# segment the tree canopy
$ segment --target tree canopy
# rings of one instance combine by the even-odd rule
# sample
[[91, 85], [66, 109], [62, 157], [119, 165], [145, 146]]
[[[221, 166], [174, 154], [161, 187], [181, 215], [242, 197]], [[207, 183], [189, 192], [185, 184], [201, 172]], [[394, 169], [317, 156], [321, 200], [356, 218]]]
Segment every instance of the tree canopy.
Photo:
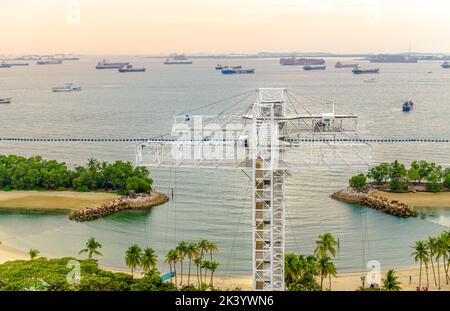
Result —
[[120, 194], [124, 194], [131, 190], [138, 192], [146, 192], [150, 191], [153, 182], [149, 175], [148, 169], [141, 167], [134, 167], [130, 162], [116, 161], [114, 163], [104, 162], [100, 162], [92, 158], [87, 161], [86, 165], [82, 166], [78, 166], [73, 169], [68, 168], [66, 163], [60, 162], [53, 160], [46, 160], [39, 156], [27, 157], [12, 155], [6, 156], [0, 154], [0, 188], [6, 191], [11, 190], [74, 190], [82, 192], [97, 190], [114, 191]]

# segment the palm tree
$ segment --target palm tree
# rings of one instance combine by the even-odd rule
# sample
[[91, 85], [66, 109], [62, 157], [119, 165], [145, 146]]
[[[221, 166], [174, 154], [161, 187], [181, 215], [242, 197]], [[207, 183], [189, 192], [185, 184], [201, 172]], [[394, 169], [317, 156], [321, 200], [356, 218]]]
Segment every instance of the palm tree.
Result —
[[126, 264], [131, 270], [132, 277], [134, 277], [134, 272], [135, 268], [139, 266], [141, 263], [142, 250], [137, 244], [130, 246], [127, 250], [125, 256], [125, 260]]
[[212, 242], [209, 241], [208, 244], [208, 250], [210, 254], [210, 260], [212, 263], [213, 259], [213, 252], [218, 252], [218, 247], [216, 243]]
[[201, 276], [199, 274], [201, 268], [202, 260], [199, 256], [194, 259], [194, 263], [196, 267], [197, 271], [197, 283], [199, 287], [201, 284], [200, 278]]
[[187, 245], [188, 244], [184, 241], [180, 241], [177, 246], [176, 249], [178, 253], [180, 259], [181, 275], [180, 286], [182, 285], [183, 281], [183, 261], [186, 255]]
[[318, 265], [319, 271], [321, 278], [321, 290], [323, 290], [323, 282], [324, 278], [328, 276], [329, 278], [329, 288], [331, 291], [331, 276], [335, 276], [337, 275], [335, 266], [331, 260], [331, 258], [327, 256], [324, 256], [318, 259]]
[[205, 282], [206, 284], [207, 272], [209, 269], [210, 271], [211, 261], [207, 260], [203, 260], [201, 263], [201, 268], [204, 269], [205, 273], [204, 271]]
[[98, 249], [102, 248], [102, 244], [97, 241], [96, 241], [94, 237], [90, 237], [86, 243], [86, 248], [81, 250], [79, 253], [80, 254], [84, 253], [88, 253], [88, 258], [91, 259], [92, 259], [93, 254], [95, 254], [101, 256], [102, 256], [102, 253], [99, 252]]
[[401, 289], [400, 284], [399, 280], [398, 282], [398, 278], [395, 274], [395, 271], [392, 269], [388, 271], [386, 275], [386, 279], [383, 279], [383, 284], [382, 289], [388, 291], [398, 291]]
[[[200, 251], [200, 259], [203, 260], [205, 252], [207, 252], [208, 251], [209, 241], [204, 239], [198, 242], [198, 247]], [[202, 275], [202, 265], [200, 265], [200, 280], [201, 284], [203, 282]]]
[[425, 242], [421, 241], [416, 241], [416, 245], [412, 248], [416, 251], [410, 255], [414, 256], [415, 262], [420, 262], [419, 282], [419, 289], [421, 286], [422, 265], [422, 264], [428, 261], [428, 257], [429, 257], [428, 251], [425, 245]]
[[444, 232], [437, 238], [437, 240], [436, 259], [438, 263], [438, 284], [439, 282], [438, 288], [440, 289], [440, 273], [439, 260], [441, 256], [443, 260], [443, 265], [446, 282], [447, 285], [449, 280], [448, 274], [449, 246], [449, 237], [448, 233]]
[[144, 249], [141, 260], [141, 264], [145, 274], [147, 272], [156, 268], [157, 260], [157, 255], [155, 251], [150, 247], [148, 247]]
[[[185, 253], [189, 260], [189, 264], [188, 281], [188, 285], [190, 285], [190, 279], [192, 262], [193, 258], [195, 259], [199, 254], [199, 252], [196, 244], [191, 242], [187, 244]], [[197, 270], [198, 272], [198, 267]], [[197, 274], [198, 276], [198, 273]]]
[[175, 284], [177, 284], [177, 278], [176, 265], [179, 260], [179, 256], [177, 250], [173, 249], [172, 249], [168, 251], [168, 252], [165, 259], [165, 263], [168, 263], [170, 267], [170, 272], [172, 272], [172, 268], [173, 266], [173, 271], [175, 275]]
[[40, 253], [39, 250], [35, 249], [31, 249], [30, 248], [29, 253], [31, 260], [32, 260], [37, 257], [38, 257]]
[[437, 240], [435, 237], [431, 237], [431, 235], [426, 242], [426, 246], [428, 250], [431, 264], [432, 268], [433, 275], [435, 284], [437, 286], [436, 276], [434, 266], [434, 256], [436, 256], [437, 244]]
[[216, 261], [211, 261], [209, 265], [209, 268], [211, 272], [210, 282], [210, 286], [213, 287], [213, 277], [214, 273], [217, 269], [219, 267], [219, 263]]
[[298, 256], [292, 253], [287, 253], [285, 256], [285, 278], [287, 286], [292, 283], [296, 281], [298, 279], [299, 269], [299, 265], [300, 265]]
[[316, 241], [316, 245], [315, 254], [318, 257], [327, 257], [329, 252], [332, 257], [336, 257], [336, 251], [334, 247], [338, 244], [337, 243], [335, 239], [332, 235], [331, 233], [326, 233], [322, 235], [319, 235], [319, 240]]

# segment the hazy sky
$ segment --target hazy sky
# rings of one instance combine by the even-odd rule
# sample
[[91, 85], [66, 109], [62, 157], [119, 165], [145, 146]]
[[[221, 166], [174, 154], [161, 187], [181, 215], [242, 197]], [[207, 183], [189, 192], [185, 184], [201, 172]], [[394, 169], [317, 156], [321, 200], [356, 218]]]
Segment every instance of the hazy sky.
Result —
[[408, 51], [410, 44], [413, 51], [440, 52], [450, 52], [450, 1], [445, 0], [244, 0], [0, 0], [2, 40], [0, 47], [0, 54], [51, 53], [73, 53], [148, 54], [178, 52], [190, 53], [253, 52], [263, 51], [346, 52], [387, 52]]

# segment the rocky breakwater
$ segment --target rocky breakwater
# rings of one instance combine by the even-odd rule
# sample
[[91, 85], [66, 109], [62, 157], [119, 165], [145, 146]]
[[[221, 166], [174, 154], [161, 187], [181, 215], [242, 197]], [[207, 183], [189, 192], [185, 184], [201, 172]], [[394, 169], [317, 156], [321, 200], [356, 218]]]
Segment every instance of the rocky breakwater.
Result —
[[165, 195], [158, 192], [152, 192], [150, 193], [144, 193], [138, 194], [131, 196], [126, 196], [115, 199], [110, 202], [96, 205], [92, 207], [88, 207], [81, 210], [76, 211], [72, 212], [69, 218], [76, 221], [87, 221], [96, 219], [121, 211], [131, 209], [145, 209], [150, 208], [165, 203], [170, 199]]
[[390, 200], [380, 195], [375, 194], [376, 190], [369, 188], [362, 191], [358, 191], [350, 187], [347, 188], [333, 194], [331, 198], [341, 201], [349, 203], [361, 204], [388, 214], [405, 217], [416, 216], [416, 211], [408, 205], [395, 200]]

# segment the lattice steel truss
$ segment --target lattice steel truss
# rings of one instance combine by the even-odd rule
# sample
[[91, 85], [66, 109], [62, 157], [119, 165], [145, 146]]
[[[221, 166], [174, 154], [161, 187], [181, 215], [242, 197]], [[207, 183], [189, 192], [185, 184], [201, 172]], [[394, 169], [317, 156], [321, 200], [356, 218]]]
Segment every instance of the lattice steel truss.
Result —
[[252, 103], [238, 113], [231, 111], [228, 115], [196, 116], [184, 115], [175, 117], [171, 136], [138, 144], [136, 151], [136, 164], [155, 167], [181, 167], [235, 169], [251, 169], [253, 207], [252, 238], [253, 257], [252, 264], [254, 290], [284, 290], [285, 212], [285, 180], [287, 171], [292, 170], [322, 167], [367, 167], [371, 161], [371, 149], [369, 145], [358, 141], [356, 134], [357, 116], [350, 114], [336, 114], [334, 110], [330, 113], [313, 114], [308, 112], [300, 113], [285, 89], [273, 88], [257, 89]]

